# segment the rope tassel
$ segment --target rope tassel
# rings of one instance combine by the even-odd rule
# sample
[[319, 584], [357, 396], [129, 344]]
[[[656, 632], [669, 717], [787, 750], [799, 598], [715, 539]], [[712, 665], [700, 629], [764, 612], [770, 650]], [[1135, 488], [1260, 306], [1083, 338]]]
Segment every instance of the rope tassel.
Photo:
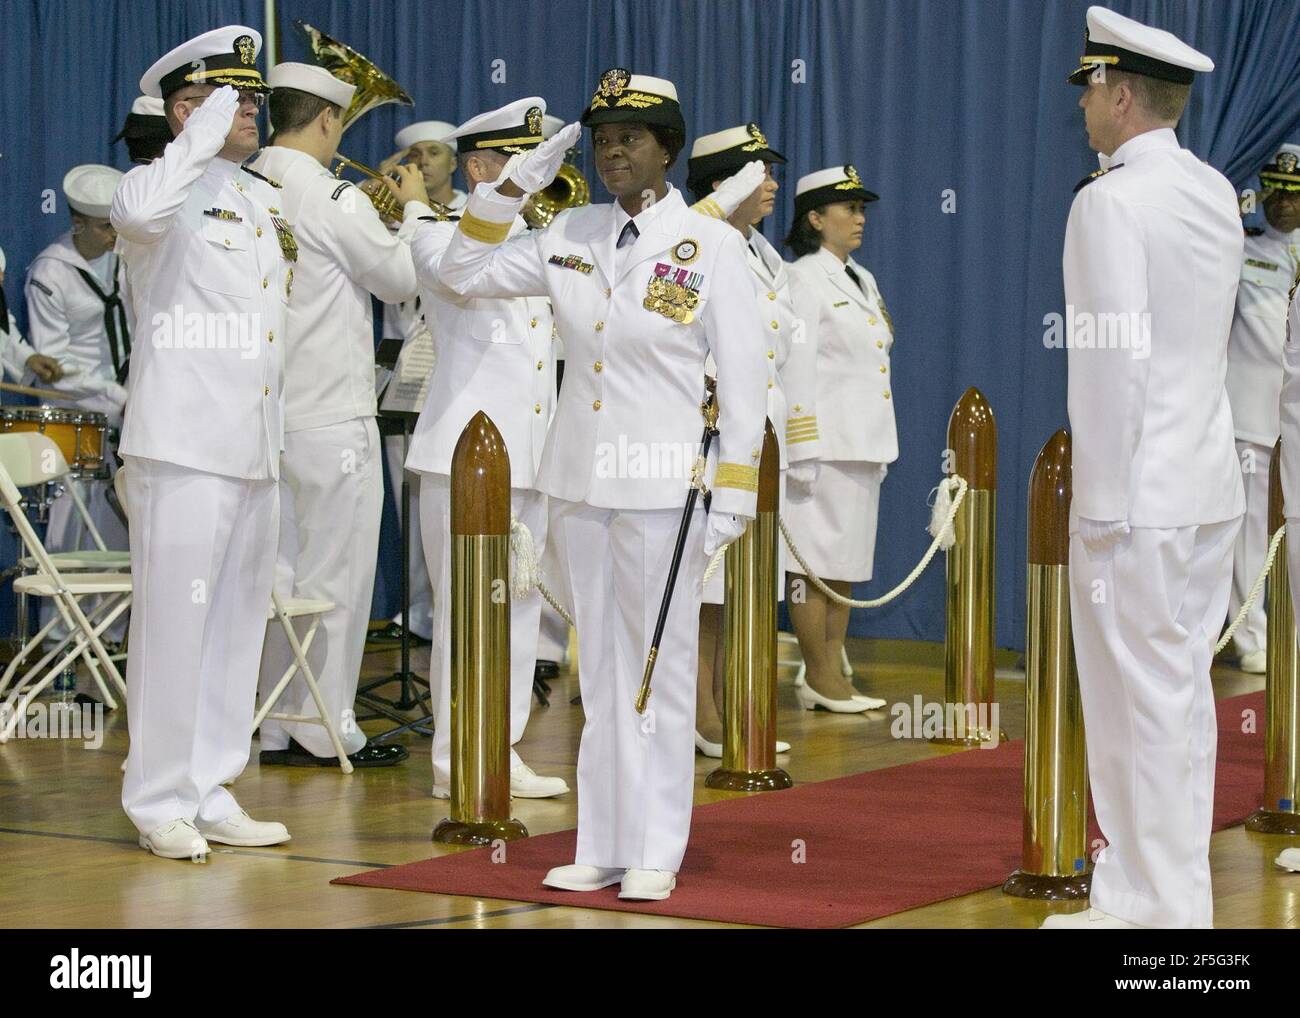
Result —
[[939, 550], [947, 551], [955, 542], [955, 530], [953, 526], [955, 515], [952, 511], [953, 492], [958, 486], [958, 479], [953, 475], [942, 481], [931, 493], [932, 499], [932, 510], [930, 522], [927, 528], [932, 537], [936, 538]]
[[511, 519], [509, 539], [510, 575], [510, 591], [512, 600], [520, 600], [528, 596], [531, 591], [540, 581], [540, 570], [532, 534], [528, 527], [512, 514]]

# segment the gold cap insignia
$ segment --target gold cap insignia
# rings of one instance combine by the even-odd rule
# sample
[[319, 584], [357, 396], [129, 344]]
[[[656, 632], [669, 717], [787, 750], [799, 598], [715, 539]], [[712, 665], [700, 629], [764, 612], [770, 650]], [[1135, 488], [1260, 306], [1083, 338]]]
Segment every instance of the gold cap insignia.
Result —
[[599, 94], [606, 97], [617, 96], [630, 84], [631, 73], [625, 69], [619, 68], [613, 68], [606, 71], [601, 77], [599, 87]]
[[854, 166], [850, 164], [845, 164], [844, 169], [847, 179], [839, 184], [835, 185], [835, 189], [843, 190], [860, 189], [865, 189]]
[[255, 45], [251, 36], [243, 35], [236, 39], [234, 45], [235, 50], [239, 55], [241, 63], [248, 65], [252, 65], [255, 60]]
[[748, 123], [747, 128], [752, 141], [741, 146], [742, 151], [750, 152], [768, 148], [769, 143], [762, 131], [753, 123]]
[[542, 132], [543, 115], [540, 107], [534, 106], [527, 111], [525, 120], [527, 131], [530, 135], [539, 136]]
[[1300, 165], [1300, 157], [1291, 152], [1280, 152], [1276, 159], [1276, 165], [1278, 170], [1283, 173], [1294, 173]]

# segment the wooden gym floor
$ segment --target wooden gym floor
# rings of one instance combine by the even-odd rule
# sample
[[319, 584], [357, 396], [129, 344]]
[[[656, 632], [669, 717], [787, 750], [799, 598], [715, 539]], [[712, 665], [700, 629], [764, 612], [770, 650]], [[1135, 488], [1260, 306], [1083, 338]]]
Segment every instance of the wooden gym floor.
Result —
[[[708, 923], [566, 907], [328, 885], [329, 879], [380, 865], [415, 861], [448, 849], [432, 845], [428, 835], [447, 805], [432, 799], [428, 740], [405, 735], [412, 757], [402, 766], [341, 774], [336, 770], [257, 766], [256, 753], [232, 790], [255, 818], [285, 821], [294, 839], [282, 849], [215, 849], [206, 865], [155, 859], [136, 845], [136, 833], [120, 808], [120, 767], [127, 744], [125, 716], [109, 714], [102, 745], [92, 750], [72, 740], [14, 740], [0, 747], [0, 927], [398, 927], [402, 928], [704, 926]], [[790, 667], [781, 668], [779, 731], [794, 747], [784, 764], [799, 782], [817, 781], [923, 759], [940, 751], [921, 741], [891, 739], [888, 711], [849, 716], [804, 712], [795, 703]], [[1216, 926], [1223, 927], [1300, 927], [1300, 877], [1277, 870], [1271, 861], [1286, 840], [1255, 835], [1238, 826], [1212, 836]], [[852, 640], [849, 651], [860, 683], [892, 703], [921, 693], [928, 700], [942, 700], [942, 646], [895, 641]], [[988, 890], [876, 920], [869, 927], [1035, 927], [1051, 908]], [[554, 684], [550, 708], [536, 708], [520, 755], [540, 773], [562, 776], [572, 785], [582, 713], [568, 702], [577, 694], [577, 676], [568, 674]], [[573, 792], [557, 800], [515, 800], [514, 812], [534, 834], [571, 828], [577, 819]], [[1010, 671], [1016, 656], [1004, 653], [998, 688], [1003, 727], [1013, 739], [1024, 734], [1023, 686]], [[1262, 678], [1215, 666], [1216, 693], [1225, 697], [1262, 688]], [[396, 652], [367, 654], [365, 676], [384, 676], [397, 668]], [[697, 756], [697, 803], [728, 795], [703, 788], [703, 778], [714, 763]], [[426, 675], [427, 653], [415, 652], [414, 669]], [[382, 731], [387, 722], [366, 722], [367, 731]]]

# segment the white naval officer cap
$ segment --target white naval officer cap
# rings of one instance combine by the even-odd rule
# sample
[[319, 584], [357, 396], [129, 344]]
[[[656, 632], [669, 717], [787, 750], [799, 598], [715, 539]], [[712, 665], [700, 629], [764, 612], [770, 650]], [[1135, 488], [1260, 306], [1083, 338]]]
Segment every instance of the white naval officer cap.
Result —
[[414, 123], [398, 131], [395, 137], [395, 144], [400, 149], [405, 149], [417, 143], [428, 142], [446, 143], [444, 138], [456, 128], [453, 124], [439, 120], [428, 120]]
[[1213, 61], [1169, 32], [1146, 25], [1104, 7], [1093, 5], [1087, 10], [1084, 52], [1080, 59], [1080, 66], [1070, 74], [1067, 80], [1075, 85], [1086, 85], [1091, 74], [1099, 67], [1112, 67], [1118, 70], [1182, 84], [1191, 84], [1197, 72], [1211, 72], [1214, 68]]
[[283, 88], [293, 89], [321, 98], [346, 110], [351, 102], [356, 90], [355, 86], [339, 79], [323, 67], [307, 63], [286, 62], [278, 64], [268, 72], [267, 81], [272, 90]]
[[860, 200], [866, 202], [877, 201], [879, 196], [865, 188], [855, 168], [850, 163], [813, 172], [800, 178], [797, 184], [794, 215], [796, 221], [807, 212], [822, 205], [838, 202]]
[[75, 211], [90, 218], [107, 219], [115, 190], [124, 173], [112, 167], [98, 164], [81, 164], [69, 170], [63, 179], [62, 188], [68, 204]]
[[1274, 189], [1300, 193], [1300, 145], [1292, 143], [1284, 143], [1279, 148], [1272, 160], [1260, 172], [1261, 185], [1266, 189]]
[[256, 66], [256, 59], [262, 45], [262, 36], [254, 29], [239, 24], [209, 31], [178, 46], [157, 60], [140, 80], [140, 90], [147, 96], [163, 99], [188, 84], [229, 85], [237, 89], [266, 93], [269, 89]]
[[494, 110], [482, 113], [468, 120], [448, 134], [443, 140], [449, 144], [454, 141], [460, 154], [490, 150], [512, 154], [526, 152], [536, 147], [543, 139], [543, 122], [546, 106], [545, 100], [537, 95], [520, 99]]
[[665, 127], [678, 131], [684, 138], [686, 131], [675, 85], [669, 80], [652, 76], [632, 73], [624, 68], [610, 68], [601, 75], [597, 89], [581, 117], [581, 124], [592, 129], [603, 123], [632, 122]]

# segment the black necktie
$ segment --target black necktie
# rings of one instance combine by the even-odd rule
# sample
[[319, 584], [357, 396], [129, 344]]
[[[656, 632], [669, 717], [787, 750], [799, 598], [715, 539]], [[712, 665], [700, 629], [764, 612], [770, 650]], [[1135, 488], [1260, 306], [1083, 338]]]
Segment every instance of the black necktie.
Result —
[[0, 288], [0, 333], [9, 334], [9, 318], [6, 299], [2, 288]]
[[863, 296], [867, 295], [863, 287], [860, 278], [851, 266], [846, 264], [845, 269], [848, 276], [855, 285], [859, 291]]
[[[125, 308], [120, 296], [120, 282], [117, 262], [114, 258], [112, 265], [113, 289], [106, 295], [92, 274], [77, 267], [78, 273], [104, 304], [104, 323], [109, 343], [116, 381], [122, 385], [127, 375], [131, 348], [130, 337]], [[119, 335], [121, 340], [121, 349], [119, 349]]]
[[628, 244], [634, 243], [639, 236], [639, 231], [634, 222], [629, 220], [621, 232], [616, 245], [617, 248], [622, 248]]

